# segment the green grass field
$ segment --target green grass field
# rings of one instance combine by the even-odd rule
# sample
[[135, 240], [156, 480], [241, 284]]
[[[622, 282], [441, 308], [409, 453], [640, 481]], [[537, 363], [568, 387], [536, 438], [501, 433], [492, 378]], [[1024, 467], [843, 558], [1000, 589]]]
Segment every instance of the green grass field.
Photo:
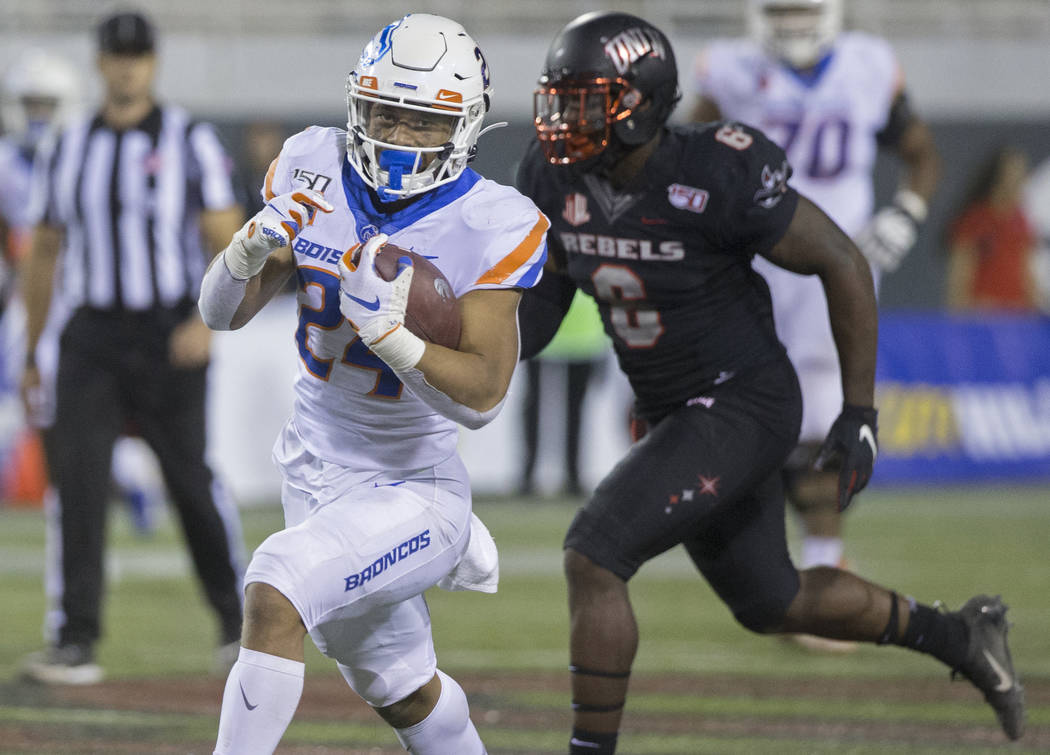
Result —
[[[847, 656], [815, 655], [739, 628], [679, 551], [650, 562], [631, 584], [642, 637], [619, 751], [626, 753], [928, 753], [993, 752], [1006, 745], [991, 712], [965, 681], [949, 684], [947, 670], [929, 658], [899, 649], [864, 647]], [[52, 690], [17, 681], [19, 657], [41, 646], [43, 522], [38, 510], [0, 509], [0, 576], [5, 608], [0, 643], [0, 752], [211, 752], [223, 680], [210, 674], [216, 629], [191, 576], [188, 560], [169, 521], [147, 540], [131, 532], [124, 511], [112, 512], [104, 638], [98, 652], [109, 681], [91, 690]], [[865, 494], [848, 521], [848, 552], [859, 574], [928, 602], [941, 598], [951, 608], [978, 592], [1001, 593], [1010, 606], [1011, 648], [1029, 696], [1029, 733], [1004, 751], [1050, 752], [1050, 492], [1039, 488], [973, 488], [892, 493], [878, 490]], [[575, 507], [566, 501], [476, 501], [476, 509], [501, 547], [501, 586], [497, 596], [433, 591], [429, 596], [440, 666], [460, 678], [471, 699], [474, 717], [491, 753], [564, 753], [568, 729], [567, 622], [559, 543]], [[300, 711], [279, 752], [399, 752], [391, 733], [347, 692], [330, 663], [310, 647], [307, 658], [307, 688]], [[251, 548], [282, 523], [277, 506], [243, 511], [246, 542]]]

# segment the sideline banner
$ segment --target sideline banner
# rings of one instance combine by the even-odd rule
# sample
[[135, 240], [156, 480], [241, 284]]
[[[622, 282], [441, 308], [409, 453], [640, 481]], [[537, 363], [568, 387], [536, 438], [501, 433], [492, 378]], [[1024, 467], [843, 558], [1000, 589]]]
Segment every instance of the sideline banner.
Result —
[[1050, 480], [1050, 317], [1005, 314], [953, 315], [934, 313], [882, 312], [880, 318], [876, 405], [879, 409], [880, 451], [871, 483], [958, 481]]

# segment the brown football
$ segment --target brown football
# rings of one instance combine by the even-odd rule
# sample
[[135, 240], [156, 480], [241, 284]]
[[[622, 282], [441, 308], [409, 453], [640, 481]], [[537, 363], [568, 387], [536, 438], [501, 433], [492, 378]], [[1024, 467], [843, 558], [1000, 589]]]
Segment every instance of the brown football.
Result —
[[385, 280], [391, 280], [396, 276], [399, 258], [406, 256], [412, 260], [414, 272], [406, 310], [405, 324], [408, 330], [424, 340], [453, 349], [458, 348], [461, 330], [461, 323], [459, 306], [450, 283], [440, 270], [426, 257], [388, 243], [381, 248], [376, 256], [375, 265], [378, 274]]

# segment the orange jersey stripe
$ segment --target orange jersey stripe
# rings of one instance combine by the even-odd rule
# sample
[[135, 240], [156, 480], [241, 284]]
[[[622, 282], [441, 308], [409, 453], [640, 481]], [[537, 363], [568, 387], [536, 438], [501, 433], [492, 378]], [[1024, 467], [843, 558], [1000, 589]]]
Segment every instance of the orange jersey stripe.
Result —
[[548, 220], [543, 214], [538, 212], [538, 220], [524, 240], [512, 251], [478, 279], [475, 285], [500, 283], [504, 281], [535, 253], [550, 225]]

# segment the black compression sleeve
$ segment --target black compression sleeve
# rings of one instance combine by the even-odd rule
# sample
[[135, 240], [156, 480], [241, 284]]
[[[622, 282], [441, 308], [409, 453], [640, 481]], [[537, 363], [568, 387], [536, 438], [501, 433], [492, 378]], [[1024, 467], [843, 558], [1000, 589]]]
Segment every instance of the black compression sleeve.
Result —
[[905, 131], [916, 117], [906, 92], [901, 91], [893, 101], [887, 122], [883, 129], [876, 134], [877, 143], [882, 147], [892, 148], [898, 146]]
[[576, 289], [571, 280], [565, 275], [545, 270], [539, 284], [525, 291], [519, 305], [518, 313], [521, 347], [520, 360], [526, 360], [538, 354], [553, 338], [570, 306]]

